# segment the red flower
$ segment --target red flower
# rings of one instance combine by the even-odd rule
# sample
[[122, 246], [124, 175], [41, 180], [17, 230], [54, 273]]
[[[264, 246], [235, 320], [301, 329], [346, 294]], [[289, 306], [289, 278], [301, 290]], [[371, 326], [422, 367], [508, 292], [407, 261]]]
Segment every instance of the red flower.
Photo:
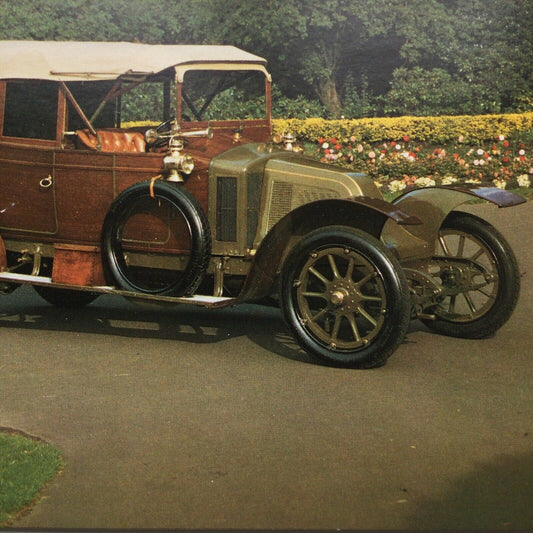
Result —
[[403, 138], [404, 142], [409, 142], [410, 139], [408, 135], [405, 135]]
[[318, 140], [319, 145], [320, 144], [323, 144], [325, 141], [326, 140], [322, 137], [321, 136]]
[[335, 147], [336, 150], [340, 151], [342, 147], [341, 144], [336, 144]]
[[339, 141], [335, 138], [333, 138], [329, 141], [333, 144], [337, 144], [338, 142]]
[[505, 140], [503, 144], [504, 144], [504, 147], [509, 147], [509, 141]]

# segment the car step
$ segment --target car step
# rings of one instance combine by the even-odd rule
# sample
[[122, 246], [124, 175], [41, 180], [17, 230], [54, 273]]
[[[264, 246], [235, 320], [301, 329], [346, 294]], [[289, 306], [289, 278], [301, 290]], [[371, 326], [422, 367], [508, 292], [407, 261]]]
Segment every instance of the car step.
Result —
[[54, 283], [50, 277], [37, 276], [31, 275], [8, 272], [0, 272], [0, 282], [46, 286], [57, 289], [64, 289], [122, 296], [133, 299], [181, 304], [192, 304], [209, 308], [216, 308], [229, 306], [236, 302], [236, 298], [226, 297], [220, 297], [205, 295], [196, 295], [185, 297], [180, 297], [153, 295], [144, 293], [139, 293], [118, 289], [112, 286], [88, 286], [70, 285], [58, 283]]

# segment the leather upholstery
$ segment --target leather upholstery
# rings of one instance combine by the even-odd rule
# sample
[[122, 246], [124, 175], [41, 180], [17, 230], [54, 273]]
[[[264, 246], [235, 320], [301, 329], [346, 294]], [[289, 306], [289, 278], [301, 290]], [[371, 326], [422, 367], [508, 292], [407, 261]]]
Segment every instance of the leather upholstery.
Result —
[[[104, 152], [146, 152], [146, 147], [144, 137], [142, 133], [138, 132], [130, 132], [115, 130], [102, 130], [97, 130], [98, 138], [87, 130], [79, 130], [76, 132], [79, 140], [87, 147], [94, 150], [100, 150]], [[97, 146], [99, 140], [101, 147]]]

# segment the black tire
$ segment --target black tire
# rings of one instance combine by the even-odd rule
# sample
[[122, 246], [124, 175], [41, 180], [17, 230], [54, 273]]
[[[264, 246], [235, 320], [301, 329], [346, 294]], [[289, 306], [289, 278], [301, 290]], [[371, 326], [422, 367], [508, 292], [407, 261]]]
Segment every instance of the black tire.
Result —
[[[112, 204], [104, 222], [102, 234], [102, 252], [104, 271], [107, 281], [129, 291], [168, 296], [176, 296], [191, 295], [197, 289], [208, 266], [211, 252], [211, 236], [209, 226], [203, 210], [196, 200], [183, 186], [161, 180], [147, 180], [133, 185], [121, 193]], [[130, 265], [128, 257], [130, 251], [131, 242], [139, 242], [126, 238], [128, 223], [139, 215], [146, 215], [164, 224], [164, 234], [163, 238], [148, 233], [148, 229], [140, 231], [146, 244], [144, 253], [157, 254], [158, 239], [171, 238], [181, 239], [187, 241], [188, 250], [174, 256], [184, 259], [181, 265], [175, 268]]]
[[290, 252], [283, 266], [281, 284], [281, 307], [285, 319], [302, 348], [322, 361], [337, 366], [346, 367], [371, 368], [383, 365], [404, 339], [410, 320], [410, 300], [407, 281], [398, 261], [378, 240], [363, 231], [343, 226], [332, 226], [315, 230], [301, 239]]
[[[423, 323], [436, 332], [454, 337], [475, 339], [491, 336], [509, 319], [517, 303], [520, 290], [520, 275], [516, 258], [511, 248], [503, 236], [491, 225], [479, 217], [464, 212], [451, 212], [442, 224], [437, 244], [437, 255], [443, 260], [434, 260], [432, 274], [439, 279], [442, 286], [449, 294], [431, 312], [436, 316], [435, 320], [424, 319]], [[459, 263], [458, 267], [446, 266], [446, 258], [458, 258], [463, 260], [464, 266]]]
[[78, 308], [83, 307], [89, 304], [97, 298], [99, 294], [86, 291], [82, 291], [66, 289], [59, 289], [48, 287], [34, 285], [33, 288], [45, 301], [57, 307], [72, 308]]

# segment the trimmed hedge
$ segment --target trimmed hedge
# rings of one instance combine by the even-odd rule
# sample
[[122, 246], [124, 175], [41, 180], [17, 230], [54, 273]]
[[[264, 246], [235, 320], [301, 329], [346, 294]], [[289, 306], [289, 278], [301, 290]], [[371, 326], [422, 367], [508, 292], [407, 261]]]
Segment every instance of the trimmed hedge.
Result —
[[516, 132], [533, 130], [533, 113], [491, 115], [420, 117], [376, 118], [329, 120], [320, 118], [298, 119], [273, 119], [274, 131], [278, 133], [290, 132], [301, 141], [316, 142], [320, 138], [335, 138], [342, 142], [354, 137], [357, 141], [370, 143], [395, 140], [399, 140], [407, 135], [412, 141], [434, 144], [445, 144], [456, 141], [460, 138], [464, 143], [476, 143], [486, 141], [501, 135], [507, 137]]

